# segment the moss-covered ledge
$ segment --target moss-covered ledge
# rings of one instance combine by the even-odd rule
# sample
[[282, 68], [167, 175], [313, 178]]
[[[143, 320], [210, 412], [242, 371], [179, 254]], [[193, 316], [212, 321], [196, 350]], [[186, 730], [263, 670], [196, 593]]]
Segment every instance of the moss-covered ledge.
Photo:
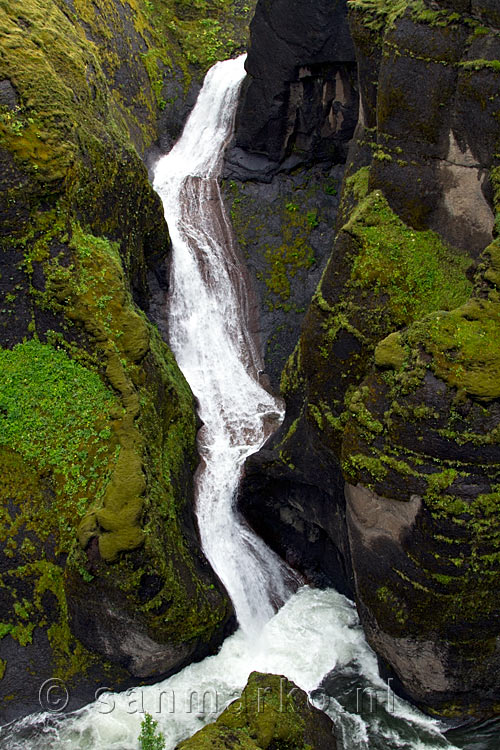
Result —
[[[427, 708], [445, 716], [484, 716], [498, 713], [498, 591], [500, 587], [500, 389], [500, 286], [497, 272], [500, 246], [497, 240], [486, 249], [477, 273], [474, 293], [466, 303], [454, 310], [436, 312], [380, 342], [375, 352], [376, 369], [353, 395], [343, 443], [343, 470], [350, 487], [347, 497], [352, 554], [360, 612], [372, 645], [394, 669], [408, 693]], [[380, 519], [366, 526], [368, 516], [390, 512], [403, 520], [409, 506], [418, 501], [418, 511], [397, 538], [389, 540]], [[440, 677], [429, 681], [427, 671], [418, 673], [415, 652], [427, 653], [427, 668]], [[355, 496], [364, 491], [363, 511], [356, 506]]]
[[291, 358], [283, 372], [281, 384], [282, 394], [290, 402], [306, 381], [307, 418], [328, 448], [339, 456], [341, 436], [347, 416], [345, 402], [352, 388], [364, 374], [378, 342], [392, 330], [400, 328], [434, 309], [450, 310], [468, 298], [472, 285], [465, 275], [472, 262], [466, 254], [448, 245], [435, 232], [414, 230], [393, 213], [381, 190], [368, 191], [368, 170], [364, 168], [348, 178], [344, 187], [343, 204], [354, 204], [347, 221], [339, 232], [335, 249], [308, 310], [298, 348], [299, 354]]

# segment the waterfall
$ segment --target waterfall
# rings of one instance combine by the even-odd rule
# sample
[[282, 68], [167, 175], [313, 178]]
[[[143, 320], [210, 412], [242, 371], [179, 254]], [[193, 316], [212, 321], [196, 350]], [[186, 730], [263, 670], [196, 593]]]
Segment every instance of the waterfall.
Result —
[[[179, 363], [199, 401], [203, 426], [198, 437], [202, 463], [197, 476], [197, 510], [204, 551], [232, 597], [241, 628], [224, 642], [218, 654], [196, 663], [158, 684], [107, 695], [72, 714], [55, 716], [42, 713], [30, 716], [0, 730], [0, 750], [136, 750], [144, 710], [152, 714], [165, 736], [168, 750], [221, 713], [226, 704], [240, 694], [252, 670], [285, 675], [306, 691], [314, 691], [328, 671], [335, 670], [336, 695], [319, 703], [335, 721], [338, 750], [455, 750], [441, 732], [440, 724], [393, 695], [387, 704], [387, 686], [378, 675], [377, 659], [366, 642], [354, 604], [333, 590], [319, 591], [304, 586], [291, 596], [296, 583], [290, 571], [239, 519], [232, 505], [244, 457], [258, 449], [273, 425], [281, 419], [281, 404], [258, 384], [258, 373], [262, 366], [255, 341], [250, 334], [247, 283], [232, 242], [217, 183], [224, 147], [230, 136], [240, 83], [244, 77], [243, 58], [219, 63], [210, 71], [179, 143], [156, 165], [155, 186], [162, 198], [174, 248], [169, 312], [170, 340]], [[375, 697], [375, 711], [358, 712], [356, 704], [360, 689]], [[489, 750], [489, 746], [467, 745], [467, 738], [461, 748]], [[276, 605], [286, 602], [275, 615]]]
[[263, 443], [272, 422], [277, 426], [282, 415], [280, 403], [257, 382], [258, 373], [263, 367], [256, 344], [249, 333], [248, 291], [245, 272], [232, 243], [231, 232], [223, 207], [218, 181], [224, 148], [231, 135], [239, 89], [245, 73], [242, 57], [217, 64], [209, 72], [195, 107], [187, 122], [182, 136], [170, 153], [161, 159], [155, 170], [154, 186], [162, 199], [173, 245], [173, 254], [168, 313], [169, 341], [179, 365], [199, 401], [199, 413], [203, 423], [198, 442], [203, 464], [197, 474], [196, 508], [204, 553], [230, 594], [240, 626], [247, 632], [257, 632], [292, 592], [294, 578], [279, 559], [251, 530], [235, 512], [234, 503], [240, 471], [245, 458]]

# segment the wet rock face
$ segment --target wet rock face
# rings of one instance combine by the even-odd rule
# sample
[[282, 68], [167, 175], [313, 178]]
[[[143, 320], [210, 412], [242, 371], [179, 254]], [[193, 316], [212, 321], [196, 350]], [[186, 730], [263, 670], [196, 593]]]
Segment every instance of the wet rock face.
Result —
[[[496, 101], [499, 81], [493, 60], [499, 58], [494, 26], [471, 27], [458, 21], [445, 31], [423, 24], [410, 12], [385, 33], [376, 94], [376, 125], [368, 116], [361, 126], [365, 134], [374, 126], [381, 152], [370, 167], [369, 186], [381, 188], [395, 212], [414, 228], [431, 227], [452, 245], [476, 257], [486, 246], [471, 299], [456, 308], [426, 316], [401, 333], [392, 334], [374, 350], [378, 371], [364, 379], [359, 390], [350, 397], [342, 445], [342, 468], [347, 480], [347, 518], [358, 605], [368, 639], [386, 664], [391, 666], [407, 694], [422, 705], [448, 716], [495, 714], [499, 693], [496, 595], [500, 583], [498, 561], [498, 393], [494, 385], [497, 368], [498, 306], [497, 243], [491, 243], [498, 206], [496, 190], [498, 129]], [[360, 54], [366, 54], [370, 32], [360, 10], [354, 10], [352, 23]], [[423, 101], [402, 85], [411, 73], [416, 76]], [[402, 525], [397, 537], [390, 531], [394, 512]], [[484, 24], [497, 23], [486, 7], [481, 13]], [[367, 82], [363, 88], [368, 112], [371, 93]], [[421, 59], [410, 61], [409, 49]], [[429, 81], [438, 82], [432, 94]]]
[[259, 1], [251, 28], [251, 41], [246, 66], [249, 74], [243, 86], [233, 142], [225, 157], [225, 196], [240, 249], [252, 276], [260, 308], [259, 327], [266, 372], [274, 389], [278, 389], [281, 370], [296, 343], [307, 306], [324, 269], [331, 248], [347, 149], [356, 125], [358, 109], [357, 77], [353, 46], [347, 24], [347, 2], [279, 2]]
[[6, 107], [11, 110], [15, 109], [18, 104], [18, 97], [16, 92], [10, 80], [5, 79], [0, 81], [0, 106]]
[[[239, 506], [245, 517], [261, 537], [294, 568], [301, 572], [306, 583], [323, 588], [334, 587], [341, 593], [353, 598], [354, 588], [350, 566], [350, 555], [345, 517], [345, 506], [342, 481], [329, 464], [328, 458], [314, 442], [314, 435], [306, 436], [298, 434], [296, 440], [290, 439], [286, 422], [266, 447], [246, 462], [240, 489]], [[314, 473], [322, 478], [321, 488], [309, 478]], [[286, 440], [287, 453], [280, 456], [281, 460], [275, 460]]]
[[256, 338], [261, 342], [266, 373], [274, 390], [278, 392], [281, 372], [297, 341], [305, 312], [327, 262], [334, 236], [334, 218], [338, 207], [343, 175], [343, 165], [326, 166], [318, 165], [289, 174], [282, 173], [275, 175], [270, 183], [252, 181], [224, 180], [223, 195], [241, 255], [250, 273], [256, 298], [256, 308], [254, 317], [257, 322]]
[[345, 1], [318, 0], [309, 3], [263, 0], [258, 3], [251, 27], [251, 44], [246, 65], [249, 76], [245, 84], [237, 119], [235, 140], [227, 158], [231, 177], [264, 179], [281, 165], [294, 166], [313, 161], [344, 161], [347, 147], [357, 119], [357, 95], [354, 51], [347, 23]]
[[[443, 715], [488, 715], [495, 712], [500, 689], [498, 632], [500, 571], [498, 562], [500, 450], [498, 431], [500, 416], [498, 393], [488, 371], [498, 367], [498, 289], [492, 269], [499, 251], [495, 244], [487, 251], [474, 295], [463, 307], [448, 313], [436, 313], [382, 342], [376, 350], [377, 371], [364, 380], [358, 394], [362, 408], [352, 413], [345, 430], [343, 446], [343, 467], [349, 482], [346, 486], [347, 518], [358, 605], [368, 639], [379, 655], [392, 667], [408, 696]], [[480, 344], [488, 331], [489, 354]]]
[[[426, 26], [409, 17], [403, 18], [384, 35], [384, 53], [378, 63], [376, 92], [373, 85], [373, 64], [367, 64], [367, 48], [376, 46], [374, 35], [366, 29], [361, 12], [352, 16], [359, 57], [366, 60], [361, 66], [362, 112], [372, 112], [364, 124], [368, 129], [376, 126], [376, 140], [380, 148], [379, 157], [373, 165], [372, 182], [383, 190], [391, 206], [403, 220], [416, 228], [431, 228], [438, 232], [450, 243], [478, 255], [491, 240], [494, 221], [491, 186], [488, 175], [497, 135], [493, 126], [495, 80], [480, 61], [498, 58], [500, 51], [496, 37], [487, 33], [472, 38], [468, 26], [459, 23], [450, 27]], [[377, 122], [373, 121], [373, 96], [376, 96]]]
[[[321, 571], [332, 581], [344, 570], [344, 580], [352, 581], [365, 630], [382, 663], [398, 677], [401, 689], [424, 708], [449, 716], [489, 715], [498, 711], [498, 504], [498, 297], [499, 263], [494, 221], [498, 213], [498, 88], [497, 9], [487, 3], [383, 4], [372, 5], [360, 0], [350, 3], [350, 24], [356, 46], [361, 100], [359, 123], [349, 156], [331, 257], [306, 315], [298, 343], [283, 372], [280, 386], [288, 406], [284, 426], [257, 455], [248, 460], [240, 501], [251, 522], [262, 529], [268, 542], [304, 572]], [[473, 264], [479, 261], [479, 270], [473, 283]], [[326, 551], [322, 559], [313, 539]]]

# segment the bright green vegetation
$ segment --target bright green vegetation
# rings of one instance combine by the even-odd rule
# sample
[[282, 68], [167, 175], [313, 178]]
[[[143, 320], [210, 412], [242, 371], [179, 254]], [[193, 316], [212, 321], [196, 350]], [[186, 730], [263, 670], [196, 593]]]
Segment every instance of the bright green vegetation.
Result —
[[174, 28], [178, 33], [181, 45], [186, 55], [188, 62], [199, 65], [205, 71], [217, 61], [226, 59], [234, 53], [238, 45], [231, 37], [225, 36], [223, 26], [219, 20], [210, 18], [202, 18], [193, 22], [183, 23], [178, 21]]
[[451, 386], [483, 401], [489, 401], [500, 397], [500, 306], [498, 302], [474, 300], [450, 313], [436, 314], [416, 325], [408, 334], [408, 345], [417, 346], [421, 343], [426, 351], [432, 356], [432, 368], [435, 374]]
[[269, 269], [268, 273], [263, 277], [269, 292], [284, 301], [289, 300], [291, 291], [290, 283], [300, 269], [307, 269], [314, 265], [316, 261], [313, 251], [307, 241], [309, 232], [320, 224], [316, 212], [309, 212], [304, 216], [297, 211], [291, 213], [289, 220], [282, 225], [283, 233], [283, 243], [277, 247], [267, 245], [265, 249], [265, 256]]
[[[499, 295], [500, 277], [498, 269], [500, 264], [500, 245], [497, 240], [484, 251], [484, 262], [479, 271], [483, 286], [488, 290], [487, 294], [472, 296], [465, 304], [448, 312], [440, 311], [423, 318], [396, 339], [393, 335], [381, 342], [376, 351], [376, 364], [390, 366], [398, 370], [402, 367], [406, 355], [410, 350], [425, 352], [428, 356], [419, 355], [420, 367], [425, 365], [451, 387], [481, 401], [489, 401], [500, 397], [500, 299]], [[392, 350], [392, 359], [388, 353]]]
[[311, 750], [313, 746], [326, 744], [331, 740], [331, 726], [329, 720], [307, 704], [307, 695], [282, 676], [253, 672], [240, 698], [231, 704], [213, 724], [209, 724], [192, 737], [179, 744], [179, 750], [225, 750], [229, 747], [239, 750]]
[[82, 516], [90, 499], [100, 495], [103, 489], [102, 484], [114, 462], [114, 443], [112, 439], [111, 414], [116, 418], [120, 411], [119, 402], [96, 373], [71, 360], [66, 353], [34, 339], [17, 345], [13, 350], [0, 350], [0, 444], [17, 452], [42, 474], [46, 471], [54, 473], [57, 502], [64, 498], [60, 508], [61, 533], [60, 540], [62, 551], [69, 551], [68, 526], [71, 533], [74, 514]]
[[420, 9], [425, 7], [423, 0], [390, 0], [349, 0], [349, 7], [363, 13], [367, 17], [366, 24], [373, 28], [380, 30], [386, 26], [390, 26], [411, 7], [418, 5]]
[[[42, 309], [59, 314], [69, 327], [78, 326], [93, 344], [93, 354], [67, 342], [60, 333], [46, 332], [53, 345], [34, 339], [0, 352], [1, 373], [0, 406], [0, 453], [2, 496], [11, 499], [13, 509], [0, 508], [0, 541], [12, 567], [0, 584], [11, 591], [15, 602], [2, 631], [24, 645], [32, 642], [34, 629], [48, 627], [42, 599], [49, 590], [57, 602], [57, 618], [47, 629], [56, 672], [64, 677], [81, 676], [97, 660], [73, 637], [69, 625], [67, 593], [100, 577], [120, 591], [124, 607], [141, 615], [161, 642], [186, 643], [198, 638], [208, 640], [226, 614], [226, 604], [216, 589], [198, 575], [181, 521], [190, 492], [190, 478], [196, 465], [195, 441], [196, 425], [192, 395], [168, 348], [132, 301], [116, 243], [84, 232], [76, 222], [67, 240], [74, 253], [72, 263], [63, 265], [64, 254], [49, 258], [40, 234], [34, 262], [42, 263], [47, 280], [45, 292], [31, 292]], [[163, 584], [149, 602], [137, 599], [143, 574], [158, 576]], [[90, 567], [83, 549], [92, 538], [97, 540], [100, 559]], [[140, 556], [133, 561], [124, 554], [136, 550]], [[34, 595], [28, 598], [21, 592], [31, 585]]]
[[391, 209], [381, 191], [375, 191], [363, 199], [354, 212], [344, 229], [359, 241], [359, 249], [353, 261], [350, 284], [368, 290], [373, 294], [387, 294], [390, 311], [395, 327], [399, 327], [409, 320], [418, 318], [433, 308], [450, 310], [467, 298], [472, 286], [465, 276], [465, 272], [471, 263], [467, 256], [447, 247], [436, 233], [429, 231], [416, 231], [406, 225]]
[[475, 60], [470, 60], [460, 63], [461, 67], [467, 70], [480, 70], [489, 69], [500, 73], [500, 60], [473, 59]]
[[163, 750], [165, 747], [165, 739], [161, 732], [157, 731], [158, 722], [154, 720], [150, 714], [146, 713], [144, 718], [141, 723], [141, 731], [139, 737], [140, 750]]
[[375, 363], [380, 367], [393, 367], [394, 369], [398, 369], [403, 365], [406, 355], [405, 349], [401, 344], [401, 338], [399, 333], [396, 332], [391, 334], [378, 344], [375, 350]]
[[[345, 428], [342, 467], [349, 483], [360, 483], [382, 496], [405, 502], [415, 495], [423, 499], [422, 525], [428, 541], [425, 546], [408, 545], [404, 570], [397, 565], [374, 596], [369, 586], [364, 587], [362, 597], [384, 630], [394, 635], [437, 633], [460, 649], [468, 649], [455, 625], [479, 634], [474, 643], [473, 659], [478, 663], [494, 650], [498, 601], [492, 594], [500, 584], [500, 477], [497, 464], [489, 460], [487, 452], [500, 442], [497, 420], [491, 418], [492, 401], [500, 396], [500, 280], [498, 276], [498, 241], [485, 250], [472, 296], [466, 303], [449, 312], [441, 311], [427, 315], [400, 333], [390, 335], [378, 345], [374, 357], [379, 370], [368, 377], [350, 397], [349, 420]], [[477, 479], [478, 475], [492, 487], [487, 493]], [[443, 383], [426, 379], [428, 373], [438, 378]], [[461, 710], [449, 707], [450, 714]]]
[[348, 197], [352, 196], [357, 203], [367, 196], [369, 191], [369, 185], [370, 167], [363, 167], [346, 179], [344, 191], [345, 195]]
[[359, 11], [364, 25], [373, 30], [380, 31], [393, 26], [396, 20], [408, 12], [414, 20], [436, 26], [447, 26], [461, 20], [462, 15], [447, 9], [434, 9], [428, 8], [423, 0], [349, 0], [349, 7], [353, 10]]
[[149, 347], [149, 334], [145, 321], [134, 308], [127, 290], [116, 245], [102, 238], [83, 233], [78, 225], [74, 225], [71, 244], [75, 252], [75, 263], [67, 267], [59, 265], [57, 258], [48, 260], [45, 265], [48, 280], [45, 304], [60, 310], [69, 318], [82, 324], [92, 336], [97, 337], [106, 363], [106, 375], [115, 390], [120, 393], [123, 406], [122, 419], [114, 424], [120, 448], [112, 479], [102, 498], [93, 498], [98, 510], [89, 512], [81, 522], [79, 530], [80, 542], [84, 547], [100, 526], [105, 533], [100, 536], [99, 545], [101, 557], [113, 561], [121, 551], [137, 547], [144, 540], [139, 524], [142, 507], [142, 496], [146, 486], [142, 465], [141, 438], [133, 423], [139, 412], [138, 399], [128, 369], [143, 358]]
[[[175, 40], [178, 43], [187, 62], [198, 67], [203, 73], [217, 61], [229, 58], [236, 52], [243, 52], [247, 36], [248, 28], [255, 6], [255, 0], [244, 2], [240, 0], [197, 0], [190, 2], [183, 0], [153, 0], [144, 3], [147, 15], [159, 33], [166, 33], [170, 39], [170, 48]], [[163, 62], [171, 66], [170, 60], [163, 58]]]
[[[75, 0], [71, 5], [45, 0], [0, 3], [0, 32], [3, 38], [0, 79], [11, 81], [18, 102], [0, 108], [0, 143], [7, 186], [0, 195], [2, 283], [6, 293], [0, 311], [0, 478], [1, 489], [0, 528], [2, 601], [11, 602], [0, 623], [0, 643], [9, 655], [39, 637], [49, 645], [38, 668], [81, 683], [91, 666], [92, 678], [117, 687], [129, 675], [122, 667], [86, 650], [70, 630], [70, 613], [89, 604], [88, 620], [104, 617], [108, 602], [159, 643], [177, 645], [181, 654], [209, 642], [228, 615], [229, 604], [198, 559], [198, 544], [191, 519], [192, 479], [197, 463], [195, 410], [192, 395], [170, 351], [136, 303], [148, 304], [147, 271], [153, 264], [160, 266], [170, 247], [160, 201], [151, 188], [141, 156], [156, 139], [159, 114], [177, 100], [179, 109], [193, 79], [200, 80], [209, 64], [243, 48], [253, 3], [221, 1], [133, 0]], [[144, 591], [143, 581], [152, 579], [155, 586]]]
[[[349, 414], [349, 402], [354, 388], [364, 376], [377, 344], [389, 334], [434, 310], [450, 310], [466, 301], [473, 286], [464, 274], [471, 264], [470, 258], [457, 249], [449, 247], [432, 231], [416, 231], [404, 223], [391, 209], [381, 191], [367, 193], [369, 172], [364, 168], [346, 180], [341, 216], [345, 216], [351, 201], [358, 201], [337, 239], [337, 247], [341, 248], [341, 257], [332, 257], [312, 301], [298, 347], [301, 372], [297, 374], [296, 358], [290, 361], [283, 373], [282, 392], [288, 399], [307, 382], [308, 386], [307, 413], [322, 433], [322, 439], [338, 456], [344, 428]], [[406, 350], [394, 336], [378, 348], [376, 355], [381, 365], [403, 364]]]
[[[155, 571], [165, 579], [165, 586], [149, 607], [159, 606], [164, 597], [169, 601], [169, 614], [154, 619], [169, 638], [179, 640], [208, 632], [222, 614], [205, 599], [201, 583], [196, 608], [184, 588], [185, 567], [190, 568], [190, 554], [180, 528], [179, 518], [186, 498], [176, 489], [187, 465], [194, 468], [194, 446], [196, 427], [191, 393], [170, 352], [132, 302], [114, 243], [85, 233], [75, 224], [71, 243], [75, 250], [75, 263], [67, 267], [61, 266], [56, 259], [46, 260], [48, 305], [60, 310], [68, 318], [79, 323], [98, 340], [107, 378], [120, 396], [122, 407], [121, 418], [115, 413], [114, 429], [120, 449], [114, 469], [104, 493], [95, 497], [78, 527], [78, 539], [84, 547], [92, 537], [98, 536], [100, 556], [107, 561], [117, 561], [121, 553], [145, 545], [146, 552], [155, 562]], [[120, 559], [120, 572], [115, 569], [112, 574], [115, 580], [123, 575], [122, 586], [133, 591], [143, 571], [132, 572], [126, 560]], [[145, 381], [141, 363], [146, 355], [153, 360], [158, 372], [153, 381]], [[170, 395], [164, 404], [159, 405], [156, 400], [157, 388]]]

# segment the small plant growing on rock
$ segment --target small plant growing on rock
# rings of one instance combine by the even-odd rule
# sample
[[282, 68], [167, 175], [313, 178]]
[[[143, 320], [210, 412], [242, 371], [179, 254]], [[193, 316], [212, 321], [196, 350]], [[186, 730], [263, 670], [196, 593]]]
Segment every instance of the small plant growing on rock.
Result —
[[319, 221], [316, 210], [312, 210], [307, 213], [307, 222], [310, 229], [313, 229], [319, 226]]
[[139, 742], [140, 750], [164, 750], [165, 746], [165, 739], [162, 733], [157, 730], [158, 722], [154, 720], [150, 713], [146, 713], [141, 723], [141, 731], [139, 737]]

